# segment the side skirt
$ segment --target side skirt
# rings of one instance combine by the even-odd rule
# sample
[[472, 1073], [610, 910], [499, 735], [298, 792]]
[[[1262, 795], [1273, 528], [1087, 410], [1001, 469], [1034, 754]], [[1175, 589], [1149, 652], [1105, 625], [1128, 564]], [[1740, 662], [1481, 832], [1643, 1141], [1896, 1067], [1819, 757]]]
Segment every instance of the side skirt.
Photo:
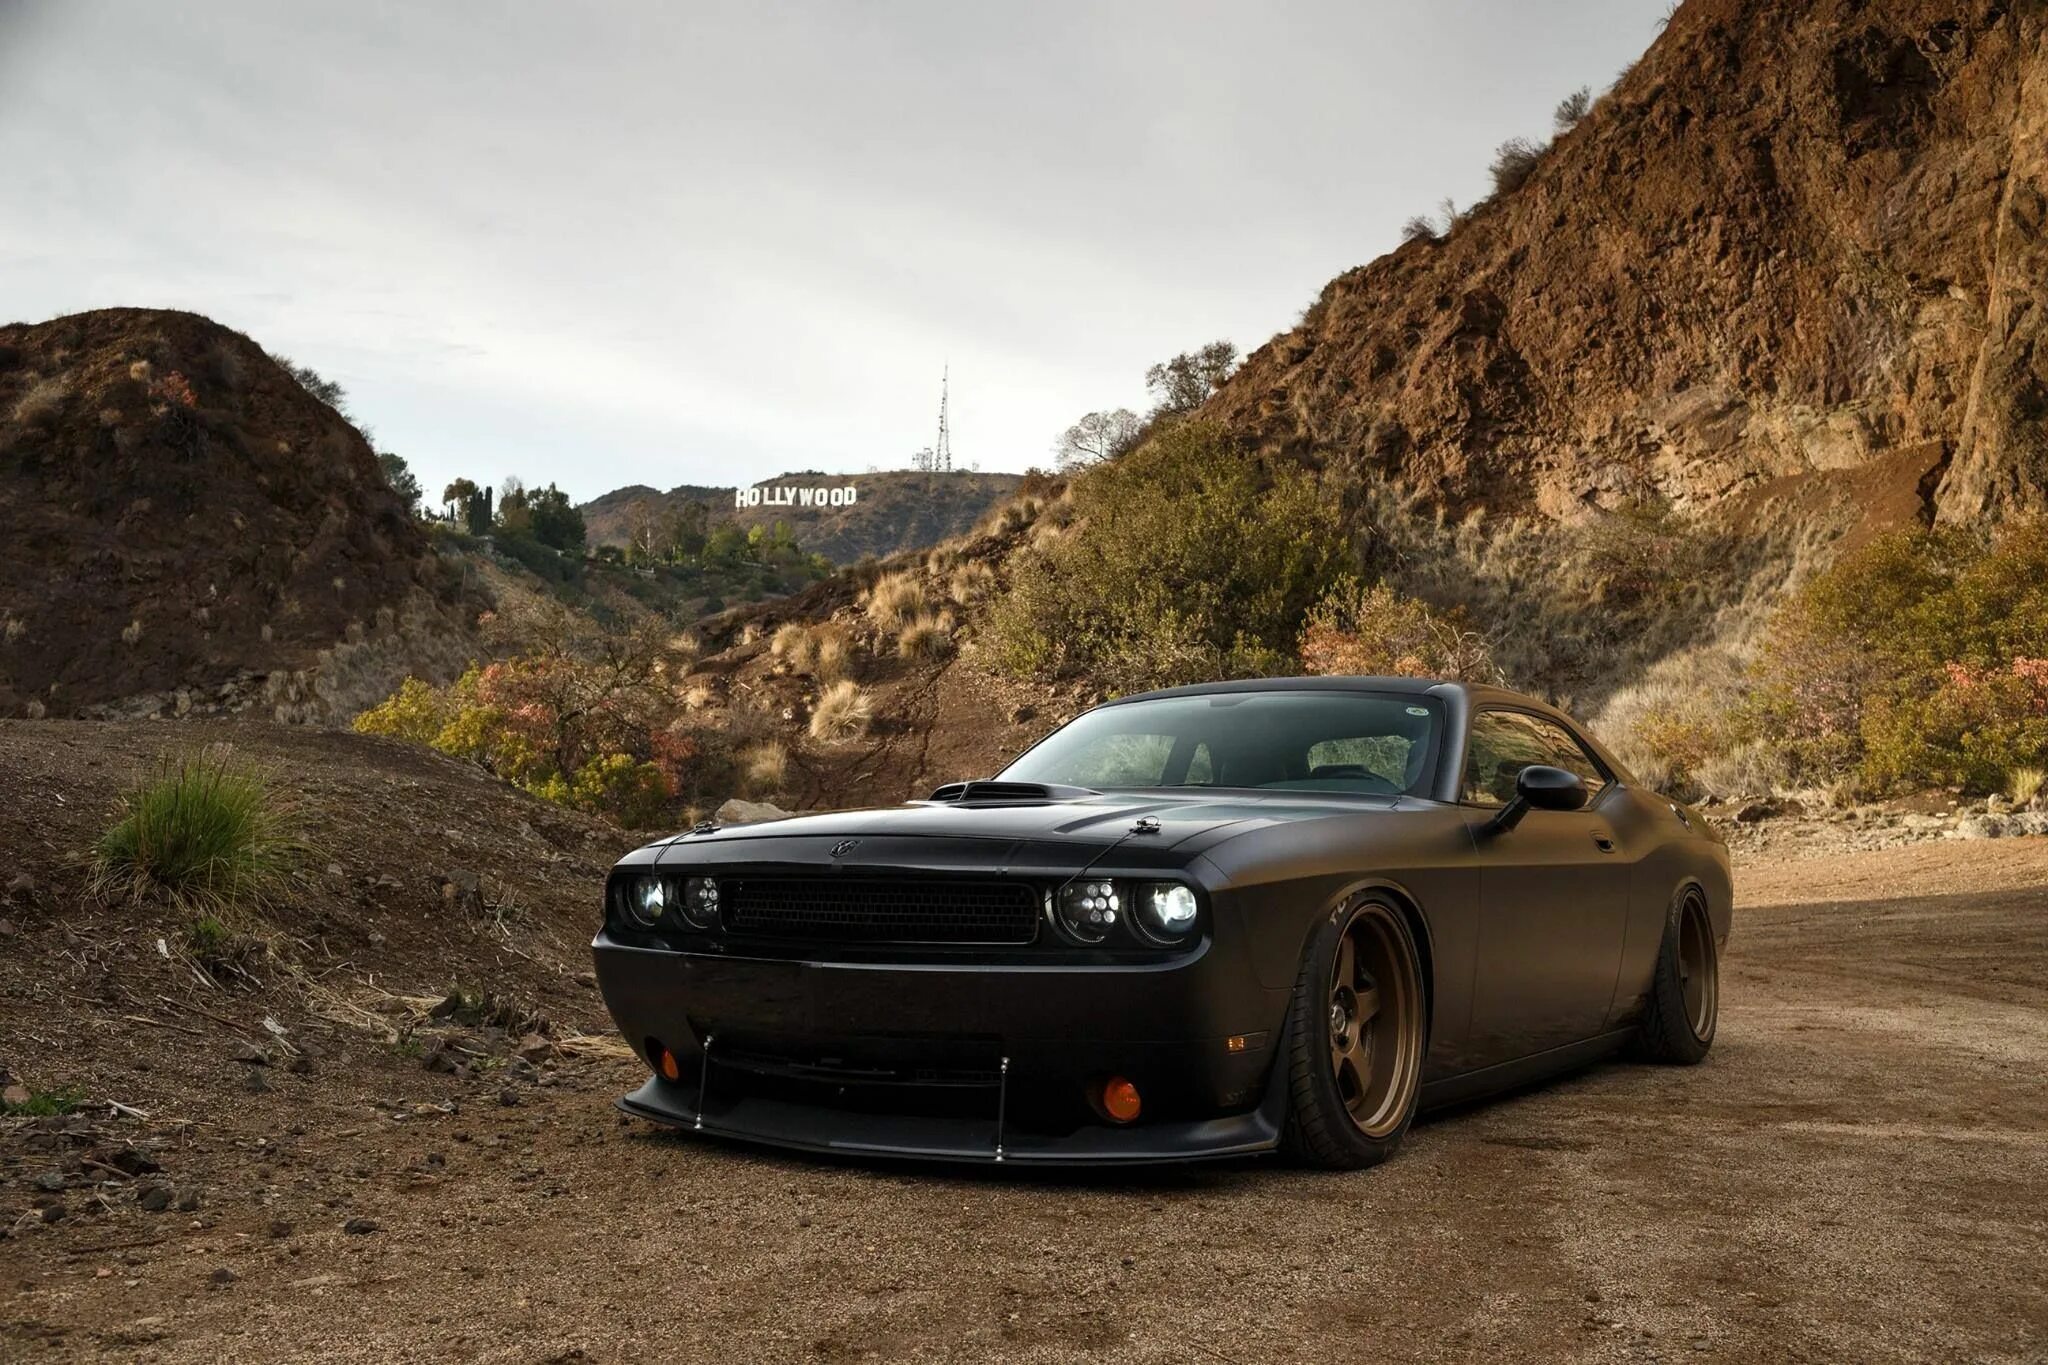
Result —
[[1425, 1111], [1445, 1108], [1584, 1067], [1619, 1052], [1637, 1034], [1633, 1026], [1521, 1058], [1425, 1083], [1419, 1097], [1419, 1108]]

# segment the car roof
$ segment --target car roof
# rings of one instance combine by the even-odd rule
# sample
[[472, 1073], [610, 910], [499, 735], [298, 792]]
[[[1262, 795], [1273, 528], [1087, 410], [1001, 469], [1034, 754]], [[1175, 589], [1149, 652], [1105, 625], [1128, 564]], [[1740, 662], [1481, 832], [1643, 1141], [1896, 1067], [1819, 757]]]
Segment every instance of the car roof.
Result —
[[1460, 694], [1470, 703], [1506, 703], [1551, 712], [1554, 708], [1540, 700], [1502, 688], [1443, 679], [1400, 676], [1328, 675], [1258, 678], [1193, 684], [1128, 695], [1103, 704], [1118, 705], [1154, 699], [1227, 693], [1307, 691], [1372, 691], [1399, 695]]

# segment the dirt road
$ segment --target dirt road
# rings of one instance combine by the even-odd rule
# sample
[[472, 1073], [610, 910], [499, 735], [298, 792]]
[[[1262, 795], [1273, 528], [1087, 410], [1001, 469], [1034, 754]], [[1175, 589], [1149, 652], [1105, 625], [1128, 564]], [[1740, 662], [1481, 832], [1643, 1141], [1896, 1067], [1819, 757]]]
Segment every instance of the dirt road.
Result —
[[2039, 1360], [2048, 1355], [2048, 839], [1944, 845], [1748, 868], [1726, 971], [1721, 1036], [1707, 1064], [1687, 1070], [1618, 1065], [1423, 1124], [1395, 1163], [1358, 1175], [1307, 1174], [1264, 1163], [1079, 1181], [834, 1165], [710, 1145], [623, 1124], [607, 1108], [631, 1068], [604, 1061], [506, 1108], [488, 1088], [459, 1107], [397, 1121], [364, 1102], [304, 1115], [264, 1108], [190, 1158], [214, 1189], [200, 1211], [33, 1229], [0, 1244], [0, 1356], [31, 1359], [119, 1355], [142, 1360], [711, 1360], [980, 1359], [1325, 1362], [1344, 1359]]

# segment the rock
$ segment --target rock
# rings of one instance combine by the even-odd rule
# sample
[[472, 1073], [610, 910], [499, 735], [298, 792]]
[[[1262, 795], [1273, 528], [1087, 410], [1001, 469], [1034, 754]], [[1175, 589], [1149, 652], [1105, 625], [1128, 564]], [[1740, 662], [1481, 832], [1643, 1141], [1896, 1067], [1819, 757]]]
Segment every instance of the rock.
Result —
[[1028, 704], [1021, 704], [1012, 708], [1009, 714], [1009, 718], [1012, 723], [1021, 724], [1033, 720], [1037, 714], [1036, 708]]
[[173, 1191], [167, 1186], [158, 1184], [145, 1187], [138, 1196], [138, 1203], [143, 1210], [154, 1213], [167, 1211], [173, 1204]]
[[268, 1231], [271, 1238], [276, 1239], [282, 1239], [291, 1235], [294, 1229], [294, 1224], [280, 1219], [271, 1221]]
[[457, 868], [444, 873], [439, 881], [439, 891], [443, 900], [456, 907], [481, 909], [483, 904], [481, 881], [476, 873]]
[[352, 1235], [365, 1235], [379, 1231], [380, 1224], [374, 1219], [363, 1216], [356, 1216], [348, 1219], [343, 1225], [342, 1229], [344, 1233]]
[[298, 1055], [294, 1056], [288, 1064], [288, 1070], [295, 1074], [302, 1075], [312, 1074], [314, 1067], [312, 1057], [303, 1051]]
[[209, 1277], [209, 1283], [218, 1286], [223, 1286], [234, 1282], [239, 1277], [235, 1271], [227, 1267], [219, 1267], [212, 1271]]
[[2048, 811], [2029, 810], [2008, 818], [2008, 834], [2016, 836], [2037, 836], [2048, 835]]
[[264, 1070], [253, 1068], [243, 1073], [243, 1088], [246, 1092], [258, 1094], [267, 1093], [270, 1089], [270, 1085]]
[[32, 1096], [24, 1085], [16, 1082], [0, 1086], [0, 1103], [10, 1107], [28, 1105]]
[[530, 1063], [537, 1063], [553, 1055], [556, 1047], [550, 1040], [537, 1033], [529, 1033], [520, 1039], [516, 1049], [518, 1057]]
[[232, 1053], [234, 1061], [254, 1066], [268, 1066], [271, 1061], [269, 1054], [263, 1049], [245, 1040], [237, 1040]]
[[187, 1190], [178, 1200], [176, 1206], [180, 1212], [190, 1213], [198, 1211], [202, 1205], [201, 1195], [195, 1190]]
[[16, 873], [6, 884], [6, 896], [10, 901], [18, 899], [27, 900], [33, 898], [37, 888], [37, 884], [33, 876], [24, 871]]
[[457, 1074], [464, 1070], [464, 1060], [445, 1038], [437, 1037], [427, 1044], [421, 1056], [421, 1066], [427, 1071], [438, 1074]]
[[1778, 812], [1776, 807], [1767, 801], [1752, 801], [1741, 806], [1736, 812], [1733, 818], [1737, 823], [1753, 824], [1775, 816]]
[[1949, 833], [1949, 837], [1959, 839], [1989, 839], [2002, 837], [2007, 831], [2005, 818], [1997, 815], [1974, 815], [1963, 818]]
[[63, 1220], [69, 1214], [66, 1207], [61, 1201], [52, 1203], [41, 1210], [40, 1219], [46, 1224], [54, 1224]]
[[93, 1159], [118, 1170], [132, 1177], [156, 1173], [162, 1168], [149, 1154], [131, 1145], [126, 1144], [116, 1147], [96, 1149], [92, 1154]]
[[516, 1091], [508, 1088], [500, 1091], [499, 1096], [499, 1104], [504, 1107], [515, 1107], [521, 1104], [521, 1098]]
[[19, 934], [19, 927], [10, 919], [0, 915], [0, 938], [12, 938]]
[[577, 973], [574, 978], [575, 984], [590, 989], [595, 989], [598, 983], [595, 974], [590, 972]]
[[1995, 793], [1986, 798], [1984, 809], [1987, 814], [2008, 814], [2015, 808], [2013, 802], [2006, 796]]
[[721, 825], [740, 825], [765, 822], [790, 818], [792, 813], [766, 802], [752, 802], [735, 798], [725, 801], [714, 813], [714, 820]]
[[33, 1177], [30, 1181], [31, 1188], [47, 1192], [60, 1192], [66, 1188], [66, 1177], [60, 1172], [44, 1172]]

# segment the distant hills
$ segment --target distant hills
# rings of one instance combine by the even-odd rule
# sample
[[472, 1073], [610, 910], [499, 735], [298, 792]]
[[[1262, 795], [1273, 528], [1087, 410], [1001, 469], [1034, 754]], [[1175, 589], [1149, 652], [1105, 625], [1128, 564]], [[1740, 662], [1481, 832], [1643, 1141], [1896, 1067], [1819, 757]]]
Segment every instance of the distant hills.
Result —
[[[662, 492], [646, 485], [631, 485], [603, 495], [581, 506], [591, 544], [626, 547], [642, 524], [675, 514], [685, 503], [703, 504], [712, 523], [730, 519], [748, 527], [784, 521], [803, 548], [840, 565], [925, 548], [966, 533], [980, 518], [1013, 492], [1021, 480], [1016, 474], [887, 472], [844, 476], [799, 470], [751, 486], [765, 491], [758, 505], [735, 507], [735, 488], [683, 485]], [[851, 503], [807, 505], [801, 496], [806, 489], [857, 489]]]

